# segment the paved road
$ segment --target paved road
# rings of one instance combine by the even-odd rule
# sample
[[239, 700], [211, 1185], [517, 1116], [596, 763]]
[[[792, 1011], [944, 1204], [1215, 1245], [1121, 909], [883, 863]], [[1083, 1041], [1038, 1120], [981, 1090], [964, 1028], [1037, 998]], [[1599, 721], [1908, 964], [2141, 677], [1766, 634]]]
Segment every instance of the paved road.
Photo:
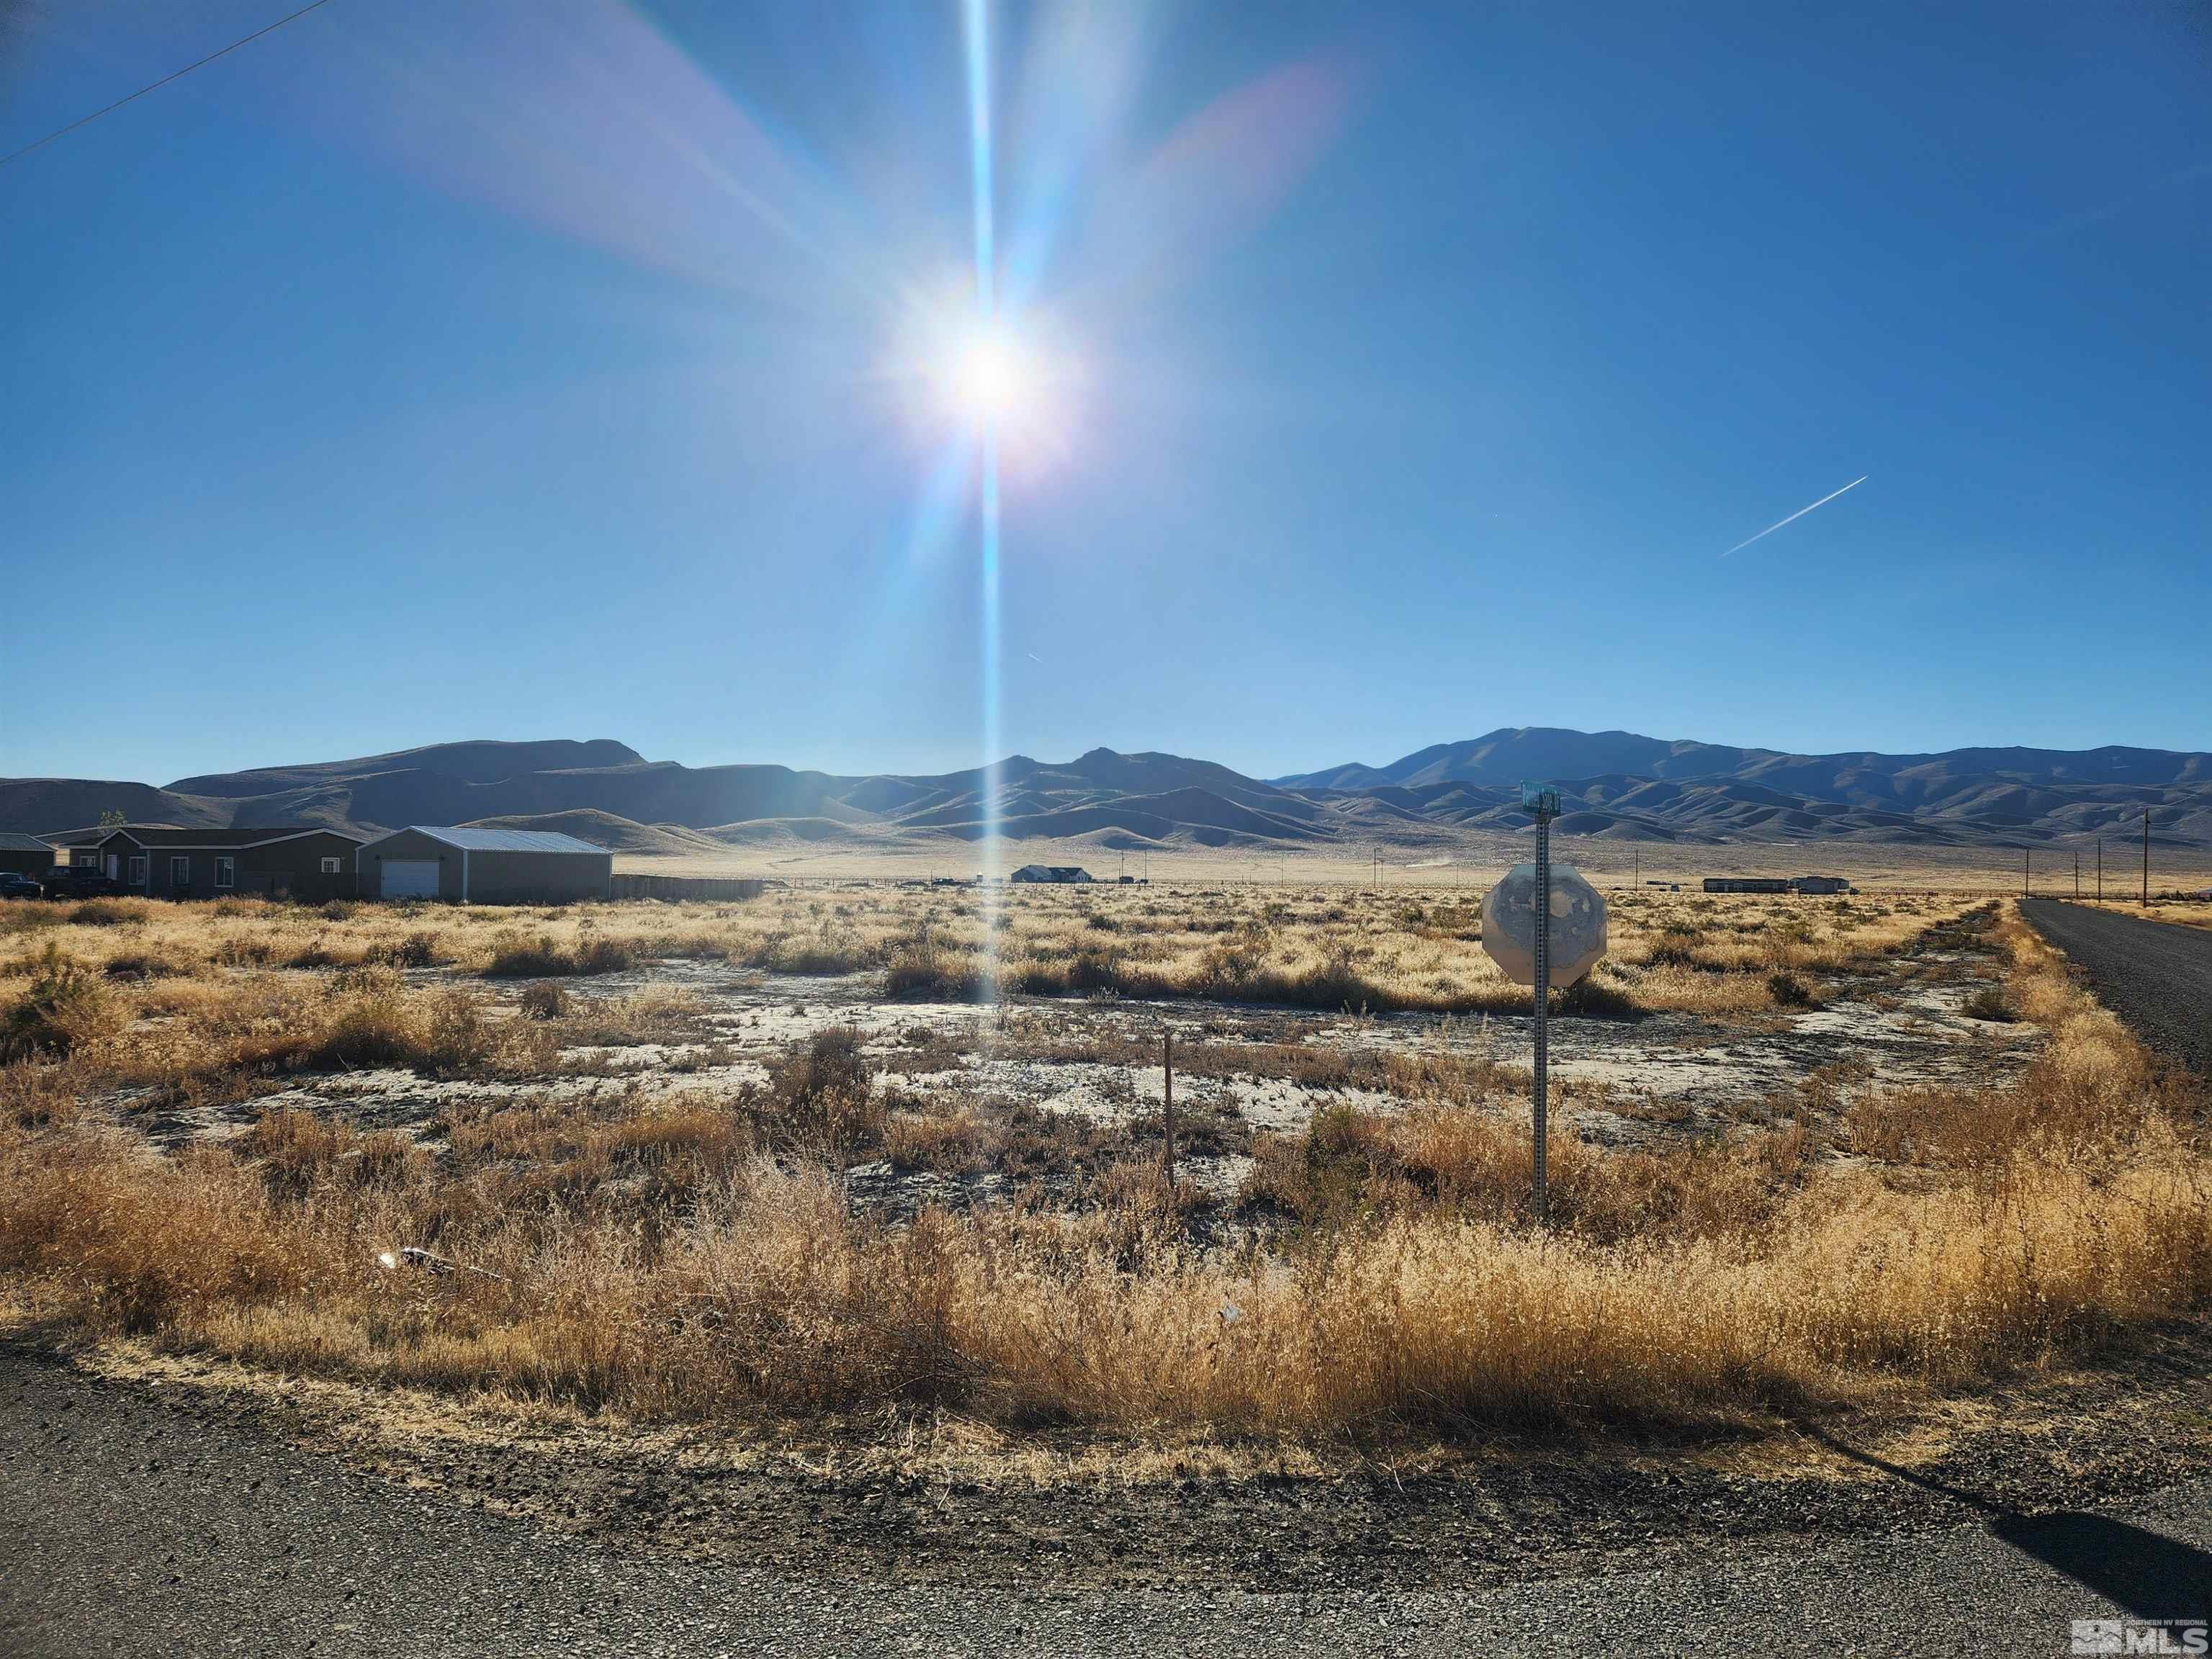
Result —
[[2127, 1023], [2148, 1046], [2203, 1077], [2212, 1078], [2212, 930], [2153, 921], [2051, 899], [2023, 899], [2022, 915], [2086, 973], [2100, 1000]]
[[2200, 1617], [2212, 1609], [2212, 1480], [2193, 1479], [2115, 1514], [2001, 1515], [1931, 1533], [1786, 1548], [1717, 1545], [1695, 1569], [1558, 1576], [1452, 1591], [992, 1591], [953, 1584], [817, 1579], [599, 1544], [446, 1504], [369, 1477], [173, 1394], [100, 1381], [21, 1344], [0, 1344], [0, 1653], [37, 1659], [86, 1655], [663, 1655], [1260, 1654], [1862, 1653], [1865, 1655], [2065, 1654], [2071, 1619]]

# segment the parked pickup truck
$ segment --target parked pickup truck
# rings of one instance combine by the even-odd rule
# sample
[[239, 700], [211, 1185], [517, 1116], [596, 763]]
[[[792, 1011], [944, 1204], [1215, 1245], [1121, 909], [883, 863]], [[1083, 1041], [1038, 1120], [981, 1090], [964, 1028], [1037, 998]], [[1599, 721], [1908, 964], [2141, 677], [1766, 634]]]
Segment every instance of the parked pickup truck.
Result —
[[23, 898], [35, 898], [40, 896], [42, 890], [40, 882], [28, 875], [13, 872], [0, 872], [0, 899]]
[[120, 883], [94, 868], [67, 868], [52, 871], [44, 880], [44, 892], [46, 898], [59, 900], [121, 895], [124, 890]]

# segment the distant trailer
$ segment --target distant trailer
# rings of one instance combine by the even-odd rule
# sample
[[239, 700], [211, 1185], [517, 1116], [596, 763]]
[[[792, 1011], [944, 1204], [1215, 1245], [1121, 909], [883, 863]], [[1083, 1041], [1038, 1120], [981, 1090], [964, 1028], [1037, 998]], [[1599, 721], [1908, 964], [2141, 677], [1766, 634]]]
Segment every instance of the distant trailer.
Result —
[[1016, 883], [1059, 884], [1089, 884], [1092, 879], [1086, 870], [1075, 866], [1051, 866], [1031, 865], [1020, 867], [1012, 872], [1010, 879]]
[[1845, 878], [1826, 876], [1807, 876], [1792, 878], [1789, 884], [1794, 891], [1809, 895], [1829, 895], [1852, 892], [1851, 884]]
[[1710, 893], [1787, 894], [1792, 890], [1790, 881], [1782, 878], [1706, 878], [1703, 884], [1704, 890]]

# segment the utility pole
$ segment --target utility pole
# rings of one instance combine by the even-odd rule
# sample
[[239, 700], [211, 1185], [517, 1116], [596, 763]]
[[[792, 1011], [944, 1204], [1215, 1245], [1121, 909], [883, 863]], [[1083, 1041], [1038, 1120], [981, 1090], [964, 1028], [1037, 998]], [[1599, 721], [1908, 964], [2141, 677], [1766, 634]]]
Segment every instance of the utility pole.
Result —
[[2096, 843], [2095, 854], [2095, 869], [2096, 900], [2100, 905], [2102, 901], [2102, 886], [2101, 866], [2102, 842], [2100, 837]]
[[2080, 861], [2077, 848], [2074, 855], [2074, 896], [2077, 902], [2081, 896], [2080, 872]]
[[2150, 811], [2147, 809], [2143, 812], [2142, 907], [2148, 909], [2148, 885], [2150, 846]]
[[2030, 861], [2032, 858], [2031, 849], [2023, 848], [2023, 896], [2028, 896], [2030, 890]]
[[1640, 888], [1640, 848], [1632, 848], [1632, 888]]

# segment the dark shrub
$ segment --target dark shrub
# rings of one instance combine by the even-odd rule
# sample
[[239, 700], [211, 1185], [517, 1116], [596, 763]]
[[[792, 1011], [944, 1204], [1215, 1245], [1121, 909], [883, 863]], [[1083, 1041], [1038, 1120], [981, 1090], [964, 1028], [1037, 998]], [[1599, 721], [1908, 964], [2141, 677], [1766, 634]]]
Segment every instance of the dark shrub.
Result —
[[1791, 973], [1778, 971], [1768, 975], [1767, 987], [1774, 1006], [1778, 1008], [1805, 1010], [1814, 1009], [1821, 1006], [1814, 991], [1801, 979]]
[[49, 940], [29, 987], [0, 1020], [0, 1064], [45, 1054], [67, 1054], [84, 1029], [104, 1011], [106, 998], [98, 981], [79, 963], [64, 956]]
[[1964, 1005], [1963, 1011], [1966, 1017], [1983, 1021], [2009, 1024], [2017, 1020], [2018, 1015], [1999, 987], [1987, 986], [1977, 991]]
[[518, 1000], [519, 1006], [525, 1016], [532, 1019], [549, 1020], [558, 1018], [567, 1012], [568, 999], [565, 991], [556, 981], [538, 981], [525, 988]]

